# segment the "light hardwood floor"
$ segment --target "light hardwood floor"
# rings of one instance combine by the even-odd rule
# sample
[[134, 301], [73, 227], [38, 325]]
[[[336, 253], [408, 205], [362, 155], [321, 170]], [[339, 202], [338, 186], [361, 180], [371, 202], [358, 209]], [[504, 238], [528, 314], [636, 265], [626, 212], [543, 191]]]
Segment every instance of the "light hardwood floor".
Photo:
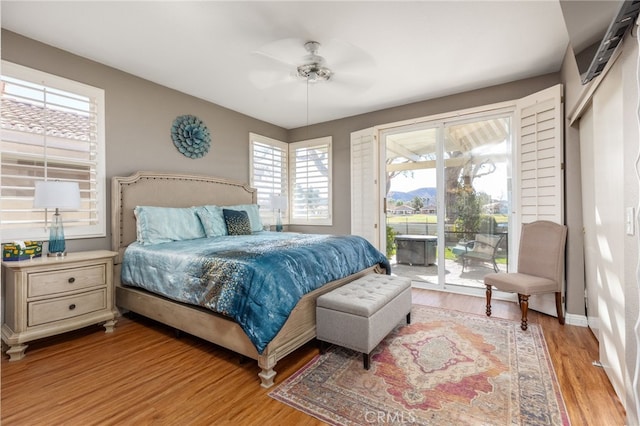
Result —
[[[106, 334], [97, 326], [32, 343], [27, 350], [26, 359], [10, 363], [4, 354], [1, 363], [1, 422], [3, 426], [18, 425], [147, 425], [319, 425], [323, 423], [270, 398], [267, 390], [259, 386], [257, 365], [254, 361], [241, 362], [237, 355], [186, 334], [177, 339], [173, 330], [140, 317], [120, 319], [114, 333]], [[597, 342], [588, 329], [574, 326], [560, 326], [555, 318], [530, 311], [530, 322], [541, 324], [573, 425], [625, 425], [625, 413], [602, 369], [592, 366], [592, 361], [597, 359]], [[449, 308], [484, 315], [484, 298], [413, 289], [413, 303]], [[277, 364], [276, 384], [302, 367], [319, 352], [314, 344], [308, 344]], [[493, 301], [493, 316], [518, 320], [519, 312], [516, 303]]]

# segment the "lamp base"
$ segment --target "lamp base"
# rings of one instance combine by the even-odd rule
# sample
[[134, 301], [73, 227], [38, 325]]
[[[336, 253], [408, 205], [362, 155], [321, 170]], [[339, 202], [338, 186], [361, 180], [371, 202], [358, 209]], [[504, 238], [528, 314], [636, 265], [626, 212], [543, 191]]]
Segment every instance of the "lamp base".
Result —
[[64, 230], [61, 216], [59, 213], [57, 208], [55, 215], [54, 213], [50, 231], [50, 235], [48, 247], [48, 257], [61, 257], [66, 256], [66, 244], [64, 234]]

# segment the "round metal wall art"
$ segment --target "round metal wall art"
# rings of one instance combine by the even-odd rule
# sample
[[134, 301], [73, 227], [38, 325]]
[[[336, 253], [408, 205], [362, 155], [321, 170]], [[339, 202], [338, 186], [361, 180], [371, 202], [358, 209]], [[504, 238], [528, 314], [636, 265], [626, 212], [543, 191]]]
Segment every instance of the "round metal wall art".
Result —
[[177, 117], [172, 124], [171, 131], [172, 140], [178, 151], [187, 157], [193, 159], [202, 157], [207, 154], [210, 148], [211, 140], [209, 131], [203, 121], [192, 115], [183, 115]]

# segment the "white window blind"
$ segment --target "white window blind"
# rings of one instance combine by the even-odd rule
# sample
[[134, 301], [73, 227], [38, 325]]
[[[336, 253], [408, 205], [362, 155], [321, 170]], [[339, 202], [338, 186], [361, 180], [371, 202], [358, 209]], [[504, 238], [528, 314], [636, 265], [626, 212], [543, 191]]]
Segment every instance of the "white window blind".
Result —
[[33, 202], [35, 181], [54, 180], [78, 182], [81, 193], [81, 206], [78, 210], [62, 212], [66, 237], [104, 236], [106, 232], [105, 222], [104, 167], [104, 91], [100, 89], [3, 61], [1, 83], [0, 160], [0, 227], [3, 242], [21, 239], [47, 240], [48, 229], [54, 210], [33, 209]]
[[[278, 196], [282, 196], [288, 199], [288, 179], [287, 175], [288, 161], [288, 146], [286, 143], [255, 134], [251, 133], [250, 137], [251, 157], [250, 174], [251, 172], [250, 185], [258, 190], [258, 203], [260, 206], [260, 212], [261, 218], [264, 224], [272, 225], [276, 223], [276, 215], [277, 213], [272, 204], [273, 197]], [[286, 206], [281, 212], [282, 221], [284, 224], [288, 223], [287, 216], [288, 216]]]
[[291, 177], [290, 220], [291, 224], [310, 225], [332, 225], [332, 211], [331, 152], [332, 140], [330, 136], [306, 141], [291, 143], [289, 147]]

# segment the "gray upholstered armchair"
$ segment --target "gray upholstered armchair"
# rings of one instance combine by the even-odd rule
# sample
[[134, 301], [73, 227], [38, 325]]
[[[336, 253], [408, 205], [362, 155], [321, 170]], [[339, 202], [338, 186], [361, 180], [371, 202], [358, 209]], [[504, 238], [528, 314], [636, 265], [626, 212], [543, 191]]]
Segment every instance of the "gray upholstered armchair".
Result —
[[528, 300], [531, 295], [545, 293], [555, 293], [557, 314], [560, 324], [564, 324], [564, 319], [562, 303], [562, 291], [564, 268], [565, 247], [567, 231], [567, 227], [550, 221], [538, 221], [527, 224], [523, 224], [519, 248], [518, 263], [518, 269], [516, 273], [492, 273], [485, 276], [484, 281], [486, 288], [486, 315], [491, 316], [491, 307], [492, 287], [502, 291], [517, 293], [522, 315], [521, 329], [526, 330], [527, 326]]

